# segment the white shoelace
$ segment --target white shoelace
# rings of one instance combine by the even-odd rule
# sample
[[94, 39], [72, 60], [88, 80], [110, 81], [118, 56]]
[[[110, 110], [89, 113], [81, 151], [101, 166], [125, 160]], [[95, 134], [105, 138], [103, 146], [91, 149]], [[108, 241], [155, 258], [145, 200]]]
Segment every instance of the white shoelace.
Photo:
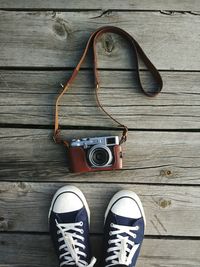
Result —
[[92, 258], [89, 264], [84, 260], [81, 260], [80, 257], [81, 256], [86, 258], [87, 254], [79, 249], [80, 247], [83, 251], [85, 249], [85, 245], [77, 241], [80, 240], [84, 241], [84, 237], [79, 234], [83, 234], [83, 229], [81, 229], [77, 226], [83, 226], [83, 222], [71, 223], [62, 224], [57, 222], [57, 220], [56, 219], [56, 224], [58, 228], [57, 234], [62, 234], [62, 236], [58, 240], [59, 243], [64, 241], [64, 244], [60, 245], [59, 250], [65, 249], [63, 250], [67, 251], [60, 255], [59, 259], [63, 261], [60, 265], [60, 267], [67, 265], [75, 265], [79, 267], [93, 267], [96, 261], [95, 257]]
[[[107, 253], [112, 252], [113, 255], [110, 256], [105, 259], [106, 262], [110, 262], [104, 267], [108, 267], [117, 264], [130, 265], [132, 261], [132, 259], [140, 244], [135, 244], [133, 241], [129, 240], [129, 237], [133, 237], [134, 239], [136, 238], [136, 234], [130, 231], [135, 231], [139, 230], [139, 226], [132, 227], [130, 226], [119, 225], [111, 223], [111, 227], [117, 229], [109, 232], [110, 236], [112, 236], [116, 235], [116, 239], [112, 239], [108, 240], [109, 244], [113, 244], [115, 245], [109, 248], [108, 247]], [[122, 235], [127, 234], [126, 237]]]

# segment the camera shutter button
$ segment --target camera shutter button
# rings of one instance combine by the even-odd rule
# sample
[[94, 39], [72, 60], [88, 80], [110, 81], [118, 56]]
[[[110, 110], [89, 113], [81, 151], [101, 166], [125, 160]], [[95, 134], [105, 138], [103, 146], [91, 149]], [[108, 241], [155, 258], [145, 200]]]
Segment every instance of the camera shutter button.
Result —
[[86, 148], [87, 150], [88, 146], [85, 142], [83, 146], [85, 150]]

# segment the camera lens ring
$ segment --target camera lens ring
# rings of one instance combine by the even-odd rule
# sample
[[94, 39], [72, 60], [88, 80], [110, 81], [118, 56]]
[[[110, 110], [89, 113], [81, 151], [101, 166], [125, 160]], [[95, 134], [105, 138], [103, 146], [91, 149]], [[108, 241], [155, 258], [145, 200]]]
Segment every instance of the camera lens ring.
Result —
[[[98, 167], [105, 167], [109, 165], [112, 161], [113, 160], [113, 156], [111, 151], [107, 146], [103, 145], [95, 145], [89, 150], [89, 154], [88, 156], [89, 162], [93, 165], [91, 166]], [[101, 162], [103, 152], [107, 159], [104, 161], [99, 163], [96, 161], [100, 160]], [[100, 159], [97, 158], [98, 154], [94, 154], [98, 152], [101, 152]]]

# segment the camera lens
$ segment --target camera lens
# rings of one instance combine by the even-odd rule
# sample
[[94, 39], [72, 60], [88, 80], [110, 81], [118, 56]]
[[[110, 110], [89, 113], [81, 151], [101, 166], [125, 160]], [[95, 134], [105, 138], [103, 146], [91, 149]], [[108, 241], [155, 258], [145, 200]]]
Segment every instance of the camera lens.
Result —
[[108, 162], [109, 156], [107, 151], [101, 148], [97, 148], [97, 149], [93, 151], [93, 161], [98, 165], [104, 165]]
[[93, 146], [91, 150], [90, 151], [89, 156], [89, 160], [93, 166], [98, 167], [102, 167], [106, 166], [111, 163], [112, 159], [112, 154], [109, 148], [105, 146]]

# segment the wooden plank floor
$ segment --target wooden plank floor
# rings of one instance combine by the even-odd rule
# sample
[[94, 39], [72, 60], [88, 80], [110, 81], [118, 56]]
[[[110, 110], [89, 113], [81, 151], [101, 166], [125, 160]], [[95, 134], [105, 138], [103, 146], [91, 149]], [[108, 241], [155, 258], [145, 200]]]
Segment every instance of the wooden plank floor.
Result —
[[[31, 0], [10, 1], [0, 0], [0, 267], [48, 267], [59, 266], [48, 234], [47, 215], [52, 196], [57, 189], [68, 182], [77, 186], [84, 192], [91, 209], [91, 238], [94, 254], [100, 260], [101, 245], [103, 233], [103, 215], [107, 204], [112, 195], [122, 188], [131, 189], [139, 195], [143, 203], [147, 219], [147, 226], [143, 247], [136, 267], [200, 267], [200, 103], [200, 37], [200, 0], [172, 0], [168, 1], [148, 0], [73, 1]], [[70, 76], [84, 48], [86, 40], [92, 31], [104, 25], [111, 25], [122, 27], [135, 37], [163, 76], [164, 86], [162, 93], [152, 100], [145, 96], [139, 91], [134, 68], [134, 56], [125, 42], [114, 34], [105, 34], [98, 43], [98, 54], [101, 82], [100, 98], [105, 107], [118, 119], [129, 126], [129, 139], [125, 146], [124, 169], [116, 172], [106, 172], [79, 174], [69, 173], [65, 149], [53, 143], [52, 138], [53, 119], [55, 99], [61, 88], [59, 84], [65, 82]], [[60, 115], [64, 127], [63, 134], [66, 138], [114, 134], [120, 134], [96, 106], [93, 87], [92, 60], [89, 56], [69, 93], [63, 99]], [[153, 83], [143, 65], [142, 78], [145, 86], [153, 87]]]

